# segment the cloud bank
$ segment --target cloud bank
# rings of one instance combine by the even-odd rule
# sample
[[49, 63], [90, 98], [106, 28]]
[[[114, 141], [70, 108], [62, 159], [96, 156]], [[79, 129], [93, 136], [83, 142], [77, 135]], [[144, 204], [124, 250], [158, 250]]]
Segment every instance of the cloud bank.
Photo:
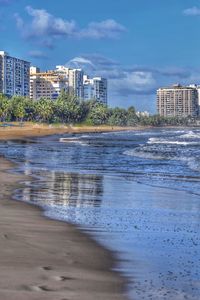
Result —
[[110, 19], [104, 20], [100, 22], [92, 22], [88, 24], [85, 28], [79, 28], [78, 24], [73, 20], [66, 20], [62, 18], [54, 16], [44, 9], [35, 9], [28, 5], [25, 9], [29, 17], [30, 21], [25, 21], [19, 14], [15, 14], [16, 24], [22, 35], [26, 39], [32, 39], [32, 41], [40, 40], [44, 47], [49, 47], [53, 44], [56, 39], [63, 37], [67, 38], [84, 39], [113, 39], [117, 38], [126, 31], [125, 27], [114, 20]]
[[183, 13], [184, 15], [189, 16], [200, 16], [200, 8], [199, 8], [195, 6], [184, 10]]

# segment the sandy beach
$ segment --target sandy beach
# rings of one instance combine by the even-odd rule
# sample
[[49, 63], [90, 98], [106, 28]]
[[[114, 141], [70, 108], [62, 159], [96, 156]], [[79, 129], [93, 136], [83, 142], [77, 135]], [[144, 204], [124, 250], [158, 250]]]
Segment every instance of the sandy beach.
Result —
[[94, 133], [100, 132], [98, 133], [105, 132], [116, 131], [139, 130], [144, 128], [142, 127], [130, 127], [108, 126], [71, 126], [61, 125], [57, 126], [53, 125], [38, 124], [26, 123], [22, 126], [18, 123], [13, 126], [0, 127], [0, 139], [16, 139], [30, 137], [35, 137], [51, 135], [57, 134], [72, 133], [89, 133], [96, 132]]
[[[47, 219], [42, 216], [42, 212], [36, 207], [20, 202], [15, 201], [11, 199], [13, 192], [25, 178], [16, 174], [9, 172], [14, 166], [3, 158], [0, 158], [0, 187], [1, 191], [0, 198], [0, 277], [0, 299], [5, 300], [18, 300], [36, 299], [41, 300], [46, 299], [51, 300], [91, 300], [96, 299], [121, 300], [126, 298], [123, 294], [124, 284], [123, 280], [119, 275], [111, 270], [114, 265], [113, 255], [101, 247], [86, 235], [78, 230], [75, 226], [61, 222]], [[21, 128], [8, 128], [0, 129], [0, 139], [8, 139], [68, 132], [66, 128], [60, 129], [41, 127], [32, 128], [28, 126]]]

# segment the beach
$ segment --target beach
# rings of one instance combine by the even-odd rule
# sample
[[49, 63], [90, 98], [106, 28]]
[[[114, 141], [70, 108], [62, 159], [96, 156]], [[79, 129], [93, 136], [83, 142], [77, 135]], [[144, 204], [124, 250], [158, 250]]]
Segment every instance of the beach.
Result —
[[[41, 210], [35, 206], [12, 200], [12, 195], [16, 189], [23, 185], [22, 182], [27, 179], [23, 176], [9, 171], [14, 168], [13, 164], [2, 157], [0, 159], [0, 186], [1, 190], [0, 199], [0, 221], [1, 225], [0, 230], [0, 274], [1, 278], [0, 285], [0, 299], [5, 300], [46, 299], [51, 300], [65, 300], [75, 299], [90, 300], [113, 299], [118, 300], [126, 299], [123, 294], [125, 281], [117, 273], [111, 270], [115, 264], [112, 253], [100, 246], [89, 237], [76, 228], [76, 226], [61, 222], [48, 219], [43, 216]], [[36, 136], [60, 133], [66, 132], [66, 128], [61, 129], [43, 128], [40, 127], [35, 129], [19, 128], [6, 128], [0, 130], [0, 135], [1, 139], [6, 139], [21, 138], [29, 136]]]
[[[132, 300], [149, 299], [157, 300], [182, 299], [198, 300], [200, 291], [199, 279], [200, 243], [200, 225], [199, 178], [200, 162], [199, 158], [200, 128], [152, 128], [123, 131], [105, 131], [100, 127], [97, 132], [87, 133], [88, 127], [77, 133], [67, 131], [63, 134], [55, 133], [48, 129], [49, 135], [32, 138], [30, 133], [36, 134], [34, 130], [21, 129], [22, 139], [15, 126], [19, 138], [6, 140], [6, 135], [0, 144], [0, 155], [8, 160], [1, 159], [1, 203], [0, 212], [2, 245], [1, 250], [1, 266], [0, 299], [69, 299], [123, 299], [127, 297]], [[14, 135], [11, 127], [7, 131]], [[11, 173], [10, 169], [17, 171]]]
[[71, 126], [63, 125], [57, 125], [59, 126], [54, 125], [40, 124], [26, 123], [21, 126], [19, 123], [11, 123], [11, 126], [0, 127], [0, 138], [1, 140], [6, 139], [19, 139], [29, 137], [37, 137], [57, 134], [72, 133], [72, 134], [81, 133], [90, 133], [118, 131], [122, 131], [143, 129], [145, 127], [139, 126], [141, 127], [131, 127], [109, 126], [105, 125], [101, 126], [77, 126], [69, 125]]

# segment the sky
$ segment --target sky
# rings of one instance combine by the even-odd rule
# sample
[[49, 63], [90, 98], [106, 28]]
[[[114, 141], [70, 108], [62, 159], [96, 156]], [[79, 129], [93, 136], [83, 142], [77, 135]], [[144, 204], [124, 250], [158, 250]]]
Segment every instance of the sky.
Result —
[[175, 83], [186, 84], [193, 83], [200, 84], [200, 0], [103, 0], [99, 1], [91, 0], [28, 0], [0, 0], [0, 50], [7, 51], [10, 55], [30, 61], [32, 65], [39, 67], [43, 70], [54, 69], [56, 65], [63, 65], [81, 67], [92, 76], [103, 76], [108, 78], [109, 93], [108, 104], [112, 106], [127, 107], [133, 105], [139, 111], [149, 110], [152, 114], [156, 112], [156, 89], [161, 86], [167, 86]]

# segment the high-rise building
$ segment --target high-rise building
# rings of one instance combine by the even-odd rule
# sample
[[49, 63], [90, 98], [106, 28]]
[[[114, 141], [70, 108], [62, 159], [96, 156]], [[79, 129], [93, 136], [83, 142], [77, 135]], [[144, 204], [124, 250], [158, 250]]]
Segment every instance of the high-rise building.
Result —
[[89, 100], [93, 99], [106, 105], [107, 103], [107, 79], [100, 77], [95, 77], [91, 79], [86, 75], [85, 74], [83, 78], [84, 80], [83, 84], [84, 90], [84, 100]]
[[31, 67], [30, 70], [30, 98], [36, 100], [37, 100], [43, 97], [49, 99], [56, 100], [62, 90], [68, 91], [68, 80], [65, 75], [57, 73], [57, 71], [52, 71], [42, 72], [41, 73], [39, 69], [35, 67]]
[[56, 71], [61, 74], [66, 74], [64, 75], [68, 78], [69, 92], [69, 93], [73, 94], [77, 97], [81, 99], [85, 98], [84, 97], [83, 88], [83, 77], [84, 73], [82, 69], [74, 69], [68, 68], [64, 66], [56, 66]]
[[195, 84], [191, 84], [188, 86], [196, 89], [197, 89], [198, 95], [198, 103], [200, 109], [200, 85]]
[[0, 93], [2, 93], [9, 96], [17, 95], [24, 96], [29, 96], [29, 88], [30, 74], [29, 76], [30, 68], [30, 63], [26, 61], [13, 57], [11, 57], [8, 53], [4, 51], [0, 51]]
[[77, 97], [83, 99], [84, 95], [83, 90], [83, 76], [84, 74], [82, 69], [69, 69], [68, 77], [69, 83], [69, 92], [74, 94]]
[[157, 90], [157, 111], [159, 115], [166, 117], [173, 117], [177, 116], [182, 117], [192, 116], [196, 117], [197, 116], [199, 112], [198, 99], [198, 93], [197, 88], [193, 87], [182, 86], [178, 84], [177, 85], [173, 85], [172, 87], [161, 88]]
[[56, 66], [56, 70], [41, 73], [36, 67], [31, 67], [30, 70], [31, 77], [30, 78], [30, 97], [33, 99], [38, 99], [44, 97], [52, 99], [56, 99], [60, 93], [61, 90], [65, 90], [79, 98], [85, 100], [89, 100], [93, 99], [104, 104], [107, 104], [107, 79], [100, 77], [95, 77], [90, 79], [87, 75], [84, 75], [83, 69], [73, 69], [60, 65]]

